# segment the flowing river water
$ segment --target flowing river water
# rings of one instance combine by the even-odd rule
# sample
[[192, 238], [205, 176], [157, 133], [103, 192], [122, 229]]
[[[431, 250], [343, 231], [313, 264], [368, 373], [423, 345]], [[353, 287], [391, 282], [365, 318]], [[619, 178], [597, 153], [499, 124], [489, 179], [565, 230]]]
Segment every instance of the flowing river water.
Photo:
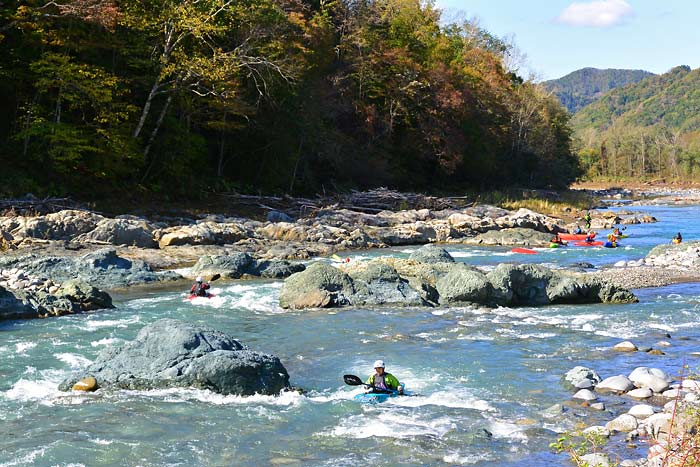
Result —
[[[628, 373], [637, 366], [656, 366], [676, 376], [684, 364], [696, 370], [700, 360], [694, 353], [700, 350], [700, 284], [684, 284], [636, 291], [641, 303], [630, 305], [586, 305], [531, 308], [348, 309], [327, 311], [284, 311], [276, 303], [282, 281], [244, 281], [214, 284], [219, 297], [190, 304], [181, 291], [161, 290], [117, 297], [116, 309], [43, 320], [0, 322], [0, 466], [177, 466], [348, 466], [369, 465], [571, 466], [566, 454], [554, 454], [548, 446], [563, 430], [571, 430], [581, 421], [591, 424], [601, 416], [577, 407], [557, 416], [545, 414], [547, 407], [570, 400], [572, 393], [561, 386], [561, 375], [578, 364], [595, 368], [602, 377]], [[304, 394], [286, 393], [280, 396], [226, 397], [201, 390], [107, 391], [81, 395], [57, 391], [58, 383], [74, 370], [88, 364], [106, 346], [132, 339], [143, 326], [163, 317], [194, 321], [228, 333], [252, 348], [279, 356], [291, 376], [291, 383], [308, 391]], [[686, 239], [700, 238], [700, 207], [655, 206], [641, 209], [661, 219], [659, 223], [628, 227], [631, 236], [619, 249], [573, 248], [540, 251], [538, 255], [514, 255], [504, 248], [446, 247], [458, 260], [480, 266], [494, 266], [501, 262], [535, 262], [557, 267], [585, 260], [599, 266], [643, 257], [653, 245], [668, 242], [679, 228]], [[415, 394], [376, 405], [359, 404], [351, 398], [361, 390], [343, 384], [342, 375], [349, 373], [367, 377], [374, 359], [385, 359], [388, 371], [397, 376]], [[613, 353], [610, 348], [624, 338], [643, 346], [669, 339], [665, 356]], [[351, 258], [409, 254], [413, 248], [354, 253]], [[625, 401], [608, 401], [611, 408]]]

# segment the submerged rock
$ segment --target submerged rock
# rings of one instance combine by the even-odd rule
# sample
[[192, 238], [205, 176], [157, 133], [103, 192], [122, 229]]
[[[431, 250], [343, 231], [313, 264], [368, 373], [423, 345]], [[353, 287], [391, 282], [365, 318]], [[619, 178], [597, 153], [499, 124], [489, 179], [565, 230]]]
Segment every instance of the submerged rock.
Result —
[[135, 340], [120, 346], [105, 349], [88, 368], [62, 382], [58, 389], [65, 391], [71, 390], [77, 382], [92, 376], [100, 388], [115, 388], [140, 390], [188, 387], [211, 390], [218, 393], [246, 395], [259, 394], [274, 395], [289, 387], [289, 374], [276, 356], [253, 351], [224, 333], [208, 329], [195, 324], [171, 319], [162, 319], [142, 328]]

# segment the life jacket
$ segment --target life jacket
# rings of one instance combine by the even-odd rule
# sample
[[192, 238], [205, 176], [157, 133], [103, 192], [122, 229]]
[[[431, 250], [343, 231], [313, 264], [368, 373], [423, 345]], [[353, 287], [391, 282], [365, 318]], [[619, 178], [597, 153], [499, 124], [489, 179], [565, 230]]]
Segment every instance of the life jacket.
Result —
[[209, 284], [205, 283], [195, 283], [191, 288], [191, 293], [196, 296], [207, 296], [208, 293], [205, 291], [210, 288]]

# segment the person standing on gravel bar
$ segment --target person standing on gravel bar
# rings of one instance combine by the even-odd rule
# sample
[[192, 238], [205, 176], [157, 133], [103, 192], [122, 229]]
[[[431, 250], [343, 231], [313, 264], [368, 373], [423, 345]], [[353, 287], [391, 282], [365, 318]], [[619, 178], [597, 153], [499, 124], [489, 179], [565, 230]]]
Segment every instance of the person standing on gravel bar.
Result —
[[592, 218], [590, 212], [591, 211], [587, 212], [583, 219], [586, 223], [586, 228], [590, 230]]

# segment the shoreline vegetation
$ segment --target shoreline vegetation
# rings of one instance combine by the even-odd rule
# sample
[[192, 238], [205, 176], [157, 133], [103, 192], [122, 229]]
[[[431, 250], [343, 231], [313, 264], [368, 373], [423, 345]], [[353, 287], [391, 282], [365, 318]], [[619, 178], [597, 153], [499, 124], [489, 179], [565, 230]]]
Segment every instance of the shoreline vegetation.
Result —
[[510, 40], [498, 37], [472, 20], [446, 22], [433, 2], [394, 0], [311, 2], [293, 0], [157, 2], [136, 1], [12, 1], [0, 6], [0, 109], [0, 157], [7, 162], [0, 177], [1, 195], [33, 192], [38, 196], [80, 194], [94, 198], [130, 196], [137, 202], [146, 195], [190, 197], [201, 190], [305, 194], [391, 186], [403, 191], [517, 186], [564, 188], [582, 174], [571, 148], [570, 116], [555, 97], [519, 72], [518, 50]]

